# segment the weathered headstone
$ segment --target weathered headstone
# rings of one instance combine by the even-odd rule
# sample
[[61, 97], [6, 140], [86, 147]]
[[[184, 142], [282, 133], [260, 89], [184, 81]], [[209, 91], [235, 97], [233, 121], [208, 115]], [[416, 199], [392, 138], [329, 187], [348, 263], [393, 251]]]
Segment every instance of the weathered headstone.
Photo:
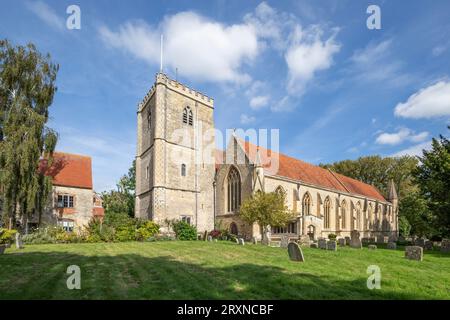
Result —
[[245, 245], [245, 242], [243, 238], [239, 238], [238, 243], [240, 245]]
[[304, 258], [303, 253], [300, 247], [297, 243], [294, 242], [290, 242], [287, 247], [288, 249], [289, 258], [293, 261], [304, 262]]
[[280, 247], [283, 248], [287, 248], [289, 243], [289, 237], [285, 235], [283, 235], [280, 240]]
[[208, 232], [205, 230], [203, 237], [203, 240], [206, 241], [207, 241], [207, 238]]
[[412, 260], [422, 261], [423, 259], [423, 248], [419, 246], [406, 246], [405, 249], [405, 258]]
[[370, 244], [369, 246], [368, 244], [368, 249], [371, 250], [376, 250], [377, 248], [377, 246], [372, 244]]
[[211, 242], [213, 241], [213, 239], [211, 235], [210, 234], [207, 238], [208, 241]]
[[318, 246], [321, 250], [322, 249], [326, 250], [327, 248], [327, 240], [322, 238], [318, 240]]
[[350, 246], [353, 248], [361, 249], [362, 248], [362, 244], [360, 238], [360, 234], [357, 230], [353, 230], [352, 232], [351, 230], [351, 235]]
[[329, 240], [327, 243], [327, 250], [336, 251], [337, 251], [337, 245], [336, 241], [332, 240]]
[[441, 252], [447, 253], [450, 252], [450, 239], [442, 239], [441, 244]]
[[433, 242], [429, 240], [426, 240], [424, 244], [424, 250], [432, 251], [433, 249]]
[[239, 240], [240, 239], [236, 238], [235, 239], [236, 244], [239, 244]]
[[345, 246], [346, 242], [344, 238], [339, 238], [338, 240], [339, 246]]
[[318, 248], [318, 244], [316, 243], [311, 243], [310, 246], [310, 248]]
[[414, 243], [415, 246], [419, 246], [423, 248], [425, 245], [425, 239], [421, 238], [417, 239], [416, 239]]
[[397, 246], [398, 245], [394, 242], [388, 242], [387, 246], [387, 250], [388, 249], [396, 250]]
[[15, 235], [15, 244], [17, 249], [22, 249], [24, 248], [22, 240], [22, 238], [21, 234], [17, 232]]
[[345, 239], [345, 245], [350, 245], [351, 239], [350, 237], [346, 236]]

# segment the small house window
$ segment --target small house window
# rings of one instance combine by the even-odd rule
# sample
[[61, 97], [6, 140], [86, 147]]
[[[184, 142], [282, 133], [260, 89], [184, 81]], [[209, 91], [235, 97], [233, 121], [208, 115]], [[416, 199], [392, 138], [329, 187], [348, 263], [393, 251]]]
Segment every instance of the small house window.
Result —
[[74, 206], [74, 197], [69, 195], [58, 195], [57, 204], [58, 208], [73, 208]]
[[181, 166], [181, 176], [186, 176], [186, 166], [187, 165], [183, 164]]
[[74, 223], [73, 221], [63, 220], [62, 221], [58, 221], [58, 225], [63, 228], [66, 232], [72, 232], [74, 229]]

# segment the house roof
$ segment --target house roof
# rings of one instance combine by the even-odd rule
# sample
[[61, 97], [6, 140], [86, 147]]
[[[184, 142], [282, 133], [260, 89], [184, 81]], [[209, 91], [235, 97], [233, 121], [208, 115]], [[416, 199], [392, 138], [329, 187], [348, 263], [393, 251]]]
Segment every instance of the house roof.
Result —
[[89, 189], [93, 189], [92, 176], [92, 164], [91, 157], [87, 156], [58, 152], [53, 152], [53, 161], [50, 167], [48, 167], [48, 163], [46, 159], [41, 160], [40, 168], [47, 176], [51, 176], [53, 185], [58, 186], [72, 187]]
[[265, 148], [257, 146], [249, 142], [237, 139], [245, 151], [250, 161], [254, 163], [259, 149], [259, 155], [264, 169], [270, 175], [279, 176], [338, 191], [355, 194], [382, 201], [386, 201], [379, 191], [373, 186], [351, 178], [311, 164]]

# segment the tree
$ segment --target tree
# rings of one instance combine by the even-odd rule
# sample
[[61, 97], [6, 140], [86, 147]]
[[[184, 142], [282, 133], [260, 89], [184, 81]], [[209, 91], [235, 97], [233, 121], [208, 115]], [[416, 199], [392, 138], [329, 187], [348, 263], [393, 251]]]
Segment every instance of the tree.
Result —
[[259, 224], [263, 231], [263, 237], [266, 237], [266, 234], [269, 230], [269, 226], [280, 226], [278, 227], [286, 226], [294, 217], [293, 213], [286, 205], [286, 192], [275, 192], [265, 193], [260, 191], [257, 192], [251, 197], [245, 200], [240, 207], [239, 216], [245, 221], [250, 224], [257, 223]]
[[424, 150], [423, 155], [420, 159], [420, 164], [414, 172], [416, 181], [419, 187], [421, 196], [427, 201], [427, 205], [434, 217], [434, 225], [437, 235], [445, 237], [450, 236], [450, 140], [440, 135], [438, 139], [432, 138], [432, 149], [428, 151]]
[[106, 192], [102, 192], [103, 205], [105, 209], [105, 214], [117, 214], [126, 213], [129, 217], [134, 217], [135, 197], [135, 183], [136, 179], [135, 175], [136, 169], [136, 164], [134, 160], [132, 165], [128, 171], [128, 174], [122, 176], [117, 184], [117, 191], [113, 190]]
[[59, 67], [51, 62], [50, 54], [45, 56], [38, 52], [32, 43], [25, 46], [13, 46], [6, 40], [0, 40], [0, 183], [1, 187], [0, 194], [2, 206], [2, 214], [6, 214], [9, 218], [11, 228], [17, 213], [21, 222], [27, 227], [27, 221], [29, 216], [36, 213], [41, 215], [51, 191], [51, 180], [38, 170], [40, 160], [43, 156], [51, 163], [52, 154], [57, 142], [57, 133], [45, 125], [48, 120], [49, 108], [57, 89], [55, 85], [56, 75]]
[[345, 160], [329, 164], [321, 164], [320, 166], [361, 181], [375, 186], [381, 193], [387, 197], [388, 193], [387, 187], [390, 180], [392, 179], [396, 185], [398, 194], [400, 199], [405, 195], [416, 189], [416, 186], [413, 181], [413, 172], [416, 167], [418, 162], [417, 158], [410, 156], [394, 157], [366, 156], [361, 157], [356, 160]]
[[[406, 219], [410, 227], [410, 234], [422, 237], [428, 237], [432, 236], [434, 232], [432, 227], [434, 218], [432, 214], [428, 208], [427, 201], [423, 198], [419, 192], [412, 192], [404, 197], [400, 202], [399, 207], [399, 225], [402, 220]], [[403, 227], [409, 228], [405, 224]], [[400, 224], [399, 227], [402, 227]]]

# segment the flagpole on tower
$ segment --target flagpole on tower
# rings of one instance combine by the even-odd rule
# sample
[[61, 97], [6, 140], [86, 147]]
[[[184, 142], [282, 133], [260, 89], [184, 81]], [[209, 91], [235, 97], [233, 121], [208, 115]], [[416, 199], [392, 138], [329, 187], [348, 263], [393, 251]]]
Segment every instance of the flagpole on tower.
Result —
[[163, 71], [163, 34], [161, 34], [160, 43], [160, 73], [164, 72]]

